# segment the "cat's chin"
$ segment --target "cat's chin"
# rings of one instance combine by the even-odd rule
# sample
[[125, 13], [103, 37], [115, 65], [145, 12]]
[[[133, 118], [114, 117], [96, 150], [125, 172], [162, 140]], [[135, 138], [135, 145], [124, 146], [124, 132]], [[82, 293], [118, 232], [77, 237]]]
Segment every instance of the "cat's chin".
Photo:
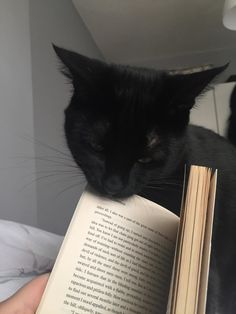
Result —
[[141, 187], [140, 189], [135, 189], [131, 187], [127, 187], [121, 191], [114, 193], [106, 191], [103, 187], [96, 185], [92, 184], [94, 183], [89, 183], [90, 186], [91, 184], [92, 189], [96, 191], [96, 192], [102, 196], [106, 197], [113, 198], [121, 199], [129, 197], [135, 194], [137, 194], [141, 191]]
[[126, 190], [116, 193], [108, 193], [107, 191], [101, 190], [100, 189], [100, 194], [106, 197], [107, 197], [111, 198], [109, 197], [120, 199], [126, 198], [138, 193], [139, 192], [137, 192], [133, 190]]

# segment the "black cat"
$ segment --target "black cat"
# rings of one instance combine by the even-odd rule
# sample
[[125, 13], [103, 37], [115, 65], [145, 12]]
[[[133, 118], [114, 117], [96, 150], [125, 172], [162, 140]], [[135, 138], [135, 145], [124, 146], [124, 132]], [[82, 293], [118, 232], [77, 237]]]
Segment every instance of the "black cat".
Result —
[[236, 84], [235, 87], [234, 87], [230, 97], [230, 107], [231, 113], [229, 119], [229, 123], [227, 135], [228, 139], [236, 146]]
[[136, 193], [155, 201], [178, 214], [181, 200], [184, 165], [193, 164], [207, 166], [219, 169], [218, 183], [210, 274], [207, 307], [207, 313], [236, 313], [236, 149], [223, 138], [210, 131], [200, 127], [188, 126], [190, 109], [194, 106], [195, 99], [206, 87], [213, 78], [224, 70], [226, 66], [186, 75], [172, 75], [167, 72], [105, 63], [54, 46], [57, 54], [65, 66], [64, 73], [69, 76], [73, 84], [74, 92], [70, 103], [65, 112], [65, 130], [67, 142], [75, 161], [84, 173], [89, 183], [99, 192], [118, 197], [125, 197]]

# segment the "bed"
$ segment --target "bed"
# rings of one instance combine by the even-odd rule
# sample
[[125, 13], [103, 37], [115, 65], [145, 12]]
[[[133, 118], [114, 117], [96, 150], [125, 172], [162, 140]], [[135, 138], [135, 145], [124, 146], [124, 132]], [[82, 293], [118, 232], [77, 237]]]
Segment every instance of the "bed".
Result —
[[43, 273], [48, 272], [52, 269], [53, 265], [63, 239], [63, 237], [43, 230], [18, 223], [4, 220], [0, 220], [0, 302], [13, 294], [23, 285], [36, 276]]

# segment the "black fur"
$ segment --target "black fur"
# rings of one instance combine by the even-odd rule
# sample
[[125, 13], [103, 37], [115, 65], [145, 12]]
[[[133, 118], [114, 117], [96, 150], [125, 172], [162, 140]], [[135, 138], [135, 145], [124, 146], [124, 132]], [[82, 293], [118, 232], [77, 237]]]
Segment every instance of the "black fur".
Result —
[[229, 124], [227, 136], [230, 141], [236, 146], [236, 84], [231, 94], [230, 101], [230, 105], [231, 113], [229, 119]]
[[65, 131], [68, 145], [76, 162], [84, 172], [89, 183], [98, 191], [102, 193], [119, 197], [123, 197], [138, 193], [164, 206], [178, 214], [181, 200], [184, 165], [194, 164], [218, 168], [219, 172], [211, 264], [207, 309], [207, 313], [236, 313], [235, 295], [236, 291], [236, 230], [236, 150], [224, 139], [210, 131], [200, 127], [188, 126], [190, 109], [194, 106], [196, 97], [204, 91], [206, 87], [214, 77], [223, 71], [225, 67], [216, 68], [197, 73], [184, 75], [171, 75], [166, 72], [104, 63], [54, 46], [57, 54], [67, 68], [66, 72], [72, 81], [74, 87], [74, 91], [70, 104], [65, 112]]

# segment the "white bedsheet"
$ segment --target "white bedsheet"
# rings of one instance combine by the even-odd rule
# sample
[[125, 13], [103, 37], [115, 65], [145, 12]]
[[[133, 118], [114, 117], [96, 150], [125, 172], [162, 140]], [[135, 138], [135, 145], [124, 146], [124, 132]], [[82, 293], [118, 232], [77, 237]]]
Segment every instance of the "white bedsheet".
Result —
[[60, 247], [63, 237], [29, 226], [5, 220], [0, 220], [0, 302], [14, 293], [23, 285], [39, 274], [45, 273], [51, 270]]

